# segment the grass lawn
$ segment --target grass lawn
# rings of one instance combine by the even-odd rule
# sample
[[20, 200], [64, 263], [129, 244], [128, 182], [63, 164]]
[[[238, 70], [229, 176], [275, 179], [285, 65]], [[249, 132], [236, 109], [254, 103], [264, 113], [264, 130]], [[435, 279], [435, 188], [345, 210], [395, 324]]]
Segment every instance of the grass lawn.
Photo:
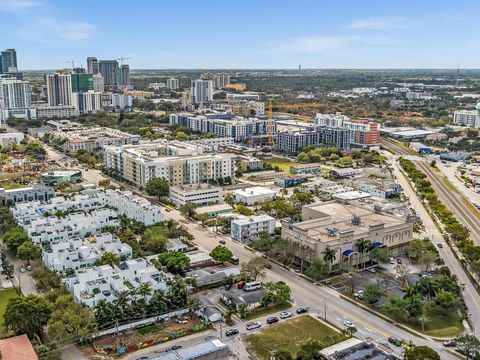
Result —
[[294, 165], [299, 164], [298, 162], [289, 160], [284, 158], [273, 157], [270, 159], [264, 161], [274, 167], [277, 166], [283, 171], [287, 173], [290, 173], [290, 166]]
[[18, 296], [16, 290], [13, 288], [12, 288], [0, 291], [0, 335], [3, 335], [3, 318], [6, 308], [7, 305], [10, 299]]
[[311, 340], [322, 340], [324, 337], [338, 334], [335, 330], [310, 316], [300, 316], [267, 328], [257, 334], [246, 337], [249, 349], [256, 353], [259, 359], [270, 359], [270, 354], [269, 350], [281, 350], [291, 352], [294, 358], [301, 346]]
[[278, 306], [274, 306], [260, 309], [257, 311], [248, 315], [245, 319], [248, 320], [254, 319], [263, 316], [274, 313], [280, 311], [284, 311], [288, 309], [293, 305], [289, 303], [286, 304]]
[[153, 324], [140, 328], [138, 328], [137, 331], [142, 335], [147, 335], [147, 334], [155, 332], [160, 331], [160, 329], [157, 325]]

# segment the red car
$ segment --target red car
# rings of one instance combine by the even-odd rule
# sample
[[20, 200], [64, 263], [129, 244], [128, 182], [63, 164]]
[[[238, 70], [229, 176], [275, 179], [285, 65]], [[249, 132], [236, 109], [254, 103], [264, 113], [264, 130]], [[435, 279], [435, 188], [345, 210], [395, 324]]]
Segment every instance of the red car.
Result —
[[245, 287], [246, 282], [242, 280], [240, 281], [239, 281], [237, 286], [239, 290], [240, 289], [243, 289], [244, 285]]

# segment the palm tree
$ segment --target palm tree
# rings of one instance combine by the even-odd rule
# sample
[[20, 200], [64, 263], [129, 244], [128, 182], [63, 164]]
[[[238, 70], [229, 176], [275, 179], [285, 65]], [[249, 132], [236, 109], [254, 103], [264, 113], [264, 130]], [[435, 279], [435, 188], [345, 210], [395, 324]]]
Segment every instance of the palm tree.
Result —
[[365, 267], [366, 259], [365, 261], [366, 254], [372, 247], [372, 241], [367, 239], [361, 238], [356, 242], [356, 246], [358, 250], [358, 251], [362, 253], [362, 257], [363, 267]]
[[324, 255], [323, 258], [324, 260], [333, 264], [333, 263], [336, 259], [336, 250], [332, 249], [328, 245], [322, 253]]
[[149, 283], [142, 283], [136, 290], [136, 294], [143, 296], [145, 303], [147, 300], [147, 296], [151, 295], [152, 293], [152, 289]]
[[109, 265], [113, 267], [115, 265], [119, 264], [120, 260], [118, 256], [111, 252], [107, 252], [102, 255], [100, 262], [103, 265]]
[[163, 313], [168, 310], [168, 306], [167, 299], [165, 293], [161, 291], [156, 291], [153, 295], [147, 307], [148, 309], [149, 314], [159, 314]]
[[113, 313], [111, 304], [107, 303], [106, 301], [102, 299], [96, 305], [94, 311], [95, 318], [100, 328], [112, 322], [113, 318]]

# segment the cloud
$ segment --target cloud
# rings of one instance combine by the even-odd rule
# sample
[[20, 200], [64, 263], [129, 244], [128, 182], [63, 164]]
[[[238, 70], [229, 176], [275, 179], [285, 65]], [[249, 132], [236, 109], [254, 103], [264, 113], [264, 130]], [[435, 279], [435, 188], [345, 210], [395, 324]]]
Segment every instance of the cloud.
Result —
[[89, 39], [95, 29], [94, 25], [90, 23], [73, 20], [61, 20], [51, 17], [42, 17], [33, 21], [29, 27], [19, 29], [19, 34], [29, 39], [34, 41], [48, 43], [60, 39], [72, 41], [79, 41]]
[[379, 36], [371, 37], [352, 35], [346, 35], [344, 36], [315, 36], [299, 38], [287, 41], [277, 47], [279, 50], [288, 51], [293, 51], [309, 53], [325, 53], [334, 50], [353, 45], [372, 45], [374, 46], [391, 44], [395, 42], [392, 38], [384, 36]]
[[39, 0], [0, 0], [0, 11], [3, 12], [8, 12], [19, 13], [23, 12], [32, 8], [39, 7], [43, 5], [43, 1]]
[[348, 25], [349, 28], [354, 29], [382, 30], [389, 29], [408, 28], [416, 25], [417, 23], [409, 18], [394, 16], [388, 17], [380, 17], [361, 19], [355, 20]]

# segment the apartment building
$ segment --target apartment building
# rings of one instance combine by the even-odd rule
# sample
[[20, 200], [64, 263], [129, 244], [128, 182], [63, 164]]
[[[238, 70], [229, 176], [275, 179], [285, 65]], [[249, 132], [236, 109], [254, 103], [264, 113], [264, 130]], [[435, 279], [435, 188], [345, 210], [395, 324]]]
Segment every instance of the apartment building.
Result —
[[463, 126], [474, 127], [476, 126], [478, 119], [478, 111], [476, 110], [458, 110], [454, 112], [453, 121], [454, 124]]
[[348, 129], [344, 128], [320, 127], [316, 127], [316, 128], [309, 130], [293, 132], [280, 132], [276, 134], [275, 147], [279, 150], [291, 154], [296, 154], [302, 150], [305, 146], [312, 145], [316, 146], [321, 145], [331, 145], [336, 146], [343, 150], [346, 150], [350, 148], [350, 133]]
[[106, 147], [104, 153], [104, 160], [106, 167], [115, 171], [124, 179], [140, 187], [144, 187], [153, 178], [164, 178], [169, 180], [171, 186], [204, 183], [214, 180], [229, 178], [234, 180], [236, 167], [233, 154], [197, 154], [203, 147], [194, 147], [195, 150], [187, 145], [175, 147], [161, 143], [152, 143], [135, 146]]
[[193, 140], [186, 142], [189, 144], [195, 145], [203, 147], [203, 151], [206, 152], [213, 152], [225, 147], [229, 146], [234, 145], [234, 139], [230, 137], [214, 137], [216, 138], [203, 139]]
[[286, 220], [282, 222], [282, 237], [299, 244], [299, 249], [303, 249], [303, 252], [294, 252], [290, 254], [294, 262], [298, 264], [302, 263], [306, 266], [315, 258], [323, 258], [323, 253], [327, 247], [335, 251], [336, 255], [332, 265], [336, 266], [348, 260], [353, 265], [358, 265], [370, 259], [370, 253], [360, 251], [356, 244], [361, 239], [370, 240], [375, 247], [386, 247], [392, 256], [398, 255], [407, 251], [409, 244], [413, 239], [413, 223], [408, 216], [402, 217], [372, 210], [360, 205], [343, 204], [332, 201], [312, 204], [302, 207], [302, 217], [304, 221], [296, 223], [292, 223]]
[[247, 242], [257, 238], [262, 231], [267, 231], [269, 234], [273, 234], [275, 231], [276, 219], [268, 215], [262, 214], [263, 215], [249, 216], [250, 217], [240, 215], [231, 222], [231, 238], [236, 241]]
[[223, 196], [224, 192], [222, 187], [214, 186], [207, 184], [187, 184], [189, 185], [172, 186], [169, 190], [169, 196], [173, 203], [179, 206], [183, 206], [188, 202], [194, 203], [200, 206], [204, 206], [214, 204], [223, 204]]
[[267, 188], [257, 186], [255, 187], [251, 187], [243, 189], [238, 189], [233, 191], [232, 193], [234, 197], [236, 202], [241, 204], [252, 205], [268, 200], [276, 198], [276, 192]]
[[[76, 301], [90, 307], [94, 307], [101, 300], [111, 303], [116, 299], [119, 293], [126, 291], [131, 294], [135, 294], [135, 290], [142, 284], [149, 284], [152, 290], [152, 294], [147, 296], [147, 302], [151, 299], [152, 295], [160, 291], [166, 292], [169, 288], [168, 282], [173, 276], [157, 269], [148, 259], [141, 258], [127, 260], [115, 266], [106, 265], [96, 266], [83, 269], [77, 270], [74, 276], [66, 279], [67, 286], [72, 293]], [[132, 295], [134, 300], [138, 300], [144, 297], [138, 295]]]
[[64, 271], [68, 269], [78, 270], [87, 267], [92, 266], [101, 259], [102, 255], [106, 253], [111, 253], [115, 255], [120, 259], [130, 259], [132, 256], [132, 248], [127, 243], [122, 243], [118, 237], [110, 233], [101, 233], [84, 238], [76, 237], [51, 242], [48, 248], [43, 249], [42, 260], [45, 266], [51, 270], [56, 271]]
[[26, 187], [14, 189], [5, 189], [0, 187], [0, 204], [3, 206], [10, 204], [14, 204], [24, 202], [28, 202], [37, 200], [41, 201], [45, 201], [50, 199], [54, 197], [55, 191], [53, 187], [47, 186], [41, 183], [32, 185], [31, 187]]

